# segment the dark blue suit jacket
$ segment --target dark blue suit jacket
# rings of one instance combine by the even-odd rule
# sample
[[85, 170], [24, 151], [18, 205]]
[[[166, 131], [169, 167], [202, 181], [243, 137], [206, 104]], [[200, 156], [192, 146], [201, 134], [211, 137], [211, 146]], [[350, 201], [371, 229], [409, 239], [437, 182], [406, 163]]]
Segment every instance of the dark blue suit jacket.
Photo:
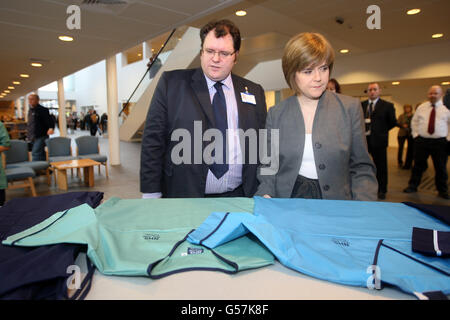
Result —
[[[206, 80], [203, 71], [199, 68], [195, 69], [168, 71], [162, 74], [154, 93], [147, 116], [142, 143], [140, 177], [140, 192], [145, 193], [162, 192], [163, 197], [204, 197], [208, 165], [202, 160], [202, 164], [194, 164], [194, 144], [192, 140], [191, 147], [191, 164], [173, 164], [171, 157], [172, 150], [180, 141], [171, 141], [171, 135], [175, 129], [187, 129], [194, 139], [194, 121], [202, 121], [202, 135], [208, 128], [214, 128], [214, 116]], [[232, 74], [232, 79], [238, 108], [239, 128], [245, 131], [251, 128], [257, 129], [264, 129], [267, 112], [264, 92], [261, 86], [248, 80]], [[248, 197], [252, 197], [256, 191], [257, 187], [256, 171], [258, 164], [250, 164], [246, 158], [242, 174], [244, 194]], [[256, 101], [256, 105], [242, 102], [240, 93], [245, 91], [246, 86], [249, 93], [254, 94]], [[249, 154], [248, 142], [246, 143], [245, 153], [247, 159]], [[204, 149], [210, 142], [203, 142], [202, 153]]]

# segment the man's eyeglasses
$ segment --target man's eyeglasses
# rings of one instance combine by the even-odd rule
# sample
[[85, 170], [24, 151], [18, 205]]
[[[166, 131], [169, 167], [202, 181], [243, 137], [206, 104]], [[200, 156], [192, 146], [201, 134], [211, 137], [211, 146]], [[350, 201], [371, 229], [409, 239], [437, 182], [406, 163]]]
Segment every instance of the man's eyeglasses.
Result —
[[231, 52], [223, 51], [217, 51], [210, 49], [203, 49], [204, 54], [207, 56], [211, 58], [215, 56], [216, 53], [219, 54], [220, 58], [226, 59], [227, 58], [233, 55], [236, 51]]

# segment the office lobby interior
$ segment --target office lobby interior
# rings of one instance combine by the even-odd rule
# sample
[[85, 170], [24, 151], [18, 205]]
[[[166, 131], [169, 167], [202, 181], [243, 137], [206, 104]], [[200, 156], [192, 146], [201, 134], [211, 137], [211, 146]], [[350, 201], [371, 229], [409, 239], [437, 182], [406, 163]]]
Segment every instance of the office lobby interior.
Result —
[[[241, 46], [232, 73], [262, 86], [268, 110], [293, 95], [283, 73], [282, 59], [285, 46], [293, 36], [306, 31], [323, 34], [334, 49], [335, 59], [330, 78], [338, 80], [342, 93], [362, 102], [368, 98], [368, 85], [378, 83], [381, 90], [380, 98], [393, 104], [396, 119], [403, 113], [405, 104], [415, 109], [427, 101], [427, 92], [432, 86], [441, 86], [443, 94], [450, 93], [450, 0], [18, 0], [18, 1], [0, 1], [0, 118], [13, 141], [26, 141], [28, 119], [30, 113], [29, 97], [38, 93], [41, 103], [57, 121], [50, 139], [69, 138], [71, 156], [78, 156], [79, 146], [76, 139], [92, 135], [82, 120], [92, 111], [105, 118], [105, 125], [94, 131], [98, 140], [98, 153], [108, 160], [85, 169], [80, 165], [66, 171], [64, 165], [59, 169], [49, 163], [49, 171], [41, 170], [32, 177], [33, 186], [8, 183], [5, 200], [18, 204], [33, 197], [62, 196], [71, 192], [103, 193], [102, 204], [113, 207], [125, 199], [134, 209], [100, 222], [107, 232], [142, 232], [136, 241], [123, 245], [108, 235], [100, 240], [91, 235], [96, 226], [83, 234], [99, 246], [72, 239], [70, 236], [78, 235], [64, 218], [70, 219], [71, 210], [54, 214], [50, 219], [66, 222], [68, 238], [57, 242], [61, 230], [45, 234], [51, 245], [83, 242], [88, 251], [75, 256], [72, 263], [80, 266], [83, 278], [90, 280], [81, 300], [421, 300], [434, 283], [450, 298], [449, 257], [426, 256], [417, 270], [409, 264], [413, 259], [404, 253], [390, 260], [400, 249], [387, 249], [391, 240], [410, 245], [410, 230], [397, 234], [394, 225], [409, 222], [387, 214], [391, 208], [410, 214], [404, 202], [449, 209], [450, 201], [439, 196], [435, 185], [435, 167], [430, 156], [417, 192], [405, 193], [413, 169], [398, 165], [398, 125], [388, 132], [387, 163], [388, 173], [386, 198], [363, 204], [362, 216], [380, 207], [380, 214], [395, 222], [388, 226], [393, 239], [381, 239], [370, 250], [370, 258], [364, 268], [354, 272], [359, 278], [357, 283], [345, 264], [353, 259], [362, 262], [352, 250], [358, 234], [356, 236], [326, 235], [331, 237], [316, 257], [311, 242], [301, 240], [313, 261], [318, 256], [346, 270], [320, 273], [296, 272], [301, 269], [283, 261], [268, 244], [259, 238], [257, 252], [262, 255], [247, 263], [259, 266], [233, 270], [237, 264], [229, 263], [230, 258], [217, 257], [212, 248], [199, 247], [216, 229], [198, 243], [188, 243], [190, 232], [173, 241], [157, 262], [139, 265], [143, 255], [121, 260], [121, 254], [143, 249], [139, 241], [152, 248], [166, 235], [177, 232], [181, 220], [168, 227], [163, 215], [154, 219], [156, 227], [137, 214], [160, 210], [168, 203], [170, 215], [186, 210], [196, 217], [181, 227], [194, 227], [189, 224], [211, 218], [199, 209], [201, 219], [195, 216], [196, 199], [161, 199], [161, 204], [156, 204], [157, 199], [144, 199], [140, 187], [142, 141], [148, 114], [159, 80], [169, 70], [201, 68], [199, 29], [211, 20], [229, 19], [241, 30]], [[217, 259], [205, 262], [226, 267], [224, 273], [209, 265], [176, 270], [178, 261], [212, 253]], [[391, 276], [380, 291], [364, 283], [378, 263], [385, 263], [392, 269], [382, 269], [382, 280]], [[8, 234], [10, 243], [33, 246], [34, 239], [42, 246], [47, 246], [34, 233], [21, 230], [25, 236]], [[217, 205], [247, 212], [248, 198], [236, 200], [236, 204], [217, 199]], [[448, 224], [424, 214], [424, 227], [448, 231]], [[81, 213], [86, 220], [74, 220], [81, 229], [97, 218], [87, 210]], [[40, 223], [38, 233], [59, 225], [48, 219]], [[161, 275], [152, 274], [153, 266], [170, 271]], [[360, 220], [341, 214], [351, 222], [363, 224]], [[432, 260], [430, 282], [424, 281]], [[304, 268], [323, 268], [319, 261]], [[136, 215], [136, 222], [125, 219], [125, 214]], [[293, 261], [301, 250], [289, 250]], [[213, 222], [221, 215], [211, 208]], [[240, 224], [233, 232], [249, 231]], [[397, 277], [395, 263], [405, 273]], [[100, 247], [110, 240], [111, 251]], [[341, 267], [339, 257], [349, 257]], [[406, 272], [416, 272], [410, 282]], [[4, 169], [8, 169], [8, 159], [3, 158]], [[367, 227], [368, 233], [383, 229]], [[434, 241], [433, 254], [440, 252]], [[3, 270], [0, 245], [0, 270]], [[214, 208], [215, 198], [207, 204]], [[281, 235], [278, 239], [297, 238]], [[3, 293], [0, 279], [0, 301]], [[408, 143], [403, 151], [404, 162]], [[447, 173], [450, 169], [450, 163], [447, 161]], [[20, 300], [22, 291], [16, 291]]]

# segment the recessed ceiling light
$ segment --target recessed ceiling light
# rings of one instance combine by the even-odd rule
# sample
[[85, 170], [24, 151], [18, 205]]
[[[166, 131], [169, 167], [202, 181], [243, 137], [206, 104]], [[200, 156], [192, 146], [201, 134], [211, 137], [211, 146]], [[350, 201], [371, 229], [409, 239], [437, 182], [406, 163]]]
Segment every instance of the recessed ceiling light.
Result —
[[248, 13], [247, 12], [243, 10], [239, 10], [234, 13], [238, 16], [244, 16]]
[[349, 49], [342, 49], [341, 48], [340, 53], [346, 54], [347, 53], [349, 53]]
[[31, 66], [36, 67], [42, 67], [42, 63], [37, 62], [33, 62], [32, 64], [31, 62]]
[[27, 74], [20, 74], [20, 77], [25, 78], [29, 78], [29, 75]]
[[73, 41], [73, 37], [69, 36], [60, 36], [58, 37], [61, 41], [65, 41], [68, 42]]
[[408, 16], [409, 15], [413, 15], [417, 14], [421, 12], [421, 9], [415, 8], [417, 9], [411, 9], [407, 11]]
[[4, 90], [4, 93], [10, 93], [10, 91], [8, 90]]
[[441, 85], [450, 85], [450, 81], [444, 81], [446, 82], [442, 82]]
[[9, 87], [7, 88], [12, 90], [16, 88], [13, 86], [7, 86]]
[[392, 85], [398, 85], [401, 83], [399, 81], [396, 81], [392, 82]]
[[438, 34], [434, 34], [433, 33], [432, 38], [434, 38], [434, 39], [443, 37], [443, 34], [441, 33], [436, 33]]
[[20, 85], [20, 82], [18, 81], [13, 81], [13, 84], [16, 85]]

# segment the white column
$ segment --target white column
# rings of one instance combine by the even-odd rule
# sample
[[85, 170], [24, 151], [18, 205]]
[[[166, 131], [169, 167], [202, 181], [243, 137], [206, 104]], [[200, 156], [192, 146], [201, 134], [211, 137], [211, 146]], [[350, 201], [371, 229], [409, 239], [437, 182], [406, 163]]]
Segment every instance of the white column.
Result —
[[62, 137], [67, 137], [66, 112], [64, 90], [64, 85], [62, 77], [60, 80], [59, 78], [57, 82], [58, 90], [58, 103], [59, 107], [58, 114], [58, 119], [60, 135]]
[[28, 116], [29, 106], [28, 97], [30, 93], [29, 93], [24, 96], [24, 119], [27, 123], [28, 121]]
[[22, 102], [20, 97], [16, 99], [15, 104], [15, 110], [16, 108], [15, 114], [17, 118], [22, 118]]
[[106, 59], [106, 72], [107, 94], [107, 115], [108, 113], [107, 131], [109, 143], [109, 158], [111, 165], [120, 165], [120, 151], [119, 128], [119, 120], [118, 115], [119, 111], [118, 102], [117, 71], [116, 64], [116, 56], [112, 55]]

